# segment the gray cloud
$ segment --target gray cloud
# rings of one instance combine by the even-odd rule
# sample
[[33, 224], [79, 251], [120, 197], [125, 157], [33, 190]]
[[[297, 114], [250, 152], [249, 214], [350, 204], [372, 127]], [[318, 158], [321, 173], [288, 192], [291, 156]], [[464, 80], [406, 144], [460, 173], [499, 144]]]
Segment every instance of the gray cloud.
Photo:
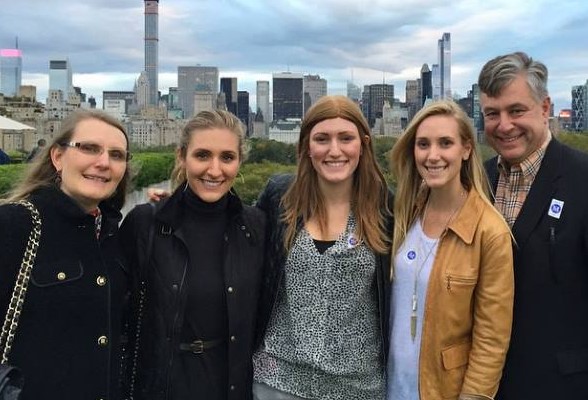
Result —
[[[385, 81], [395, 83], [397, 96], [403, 98], [405, 79], [416, 79], [422, 63], [436, 63], [437, 41], [445, 31], [452, 33], [452, 83], [455, 91], [464, 95], [474, 82], [483, 63], [495, 55], [522, 49], [548, 64], [551, 76], [550, 88], [558, 108], [569, 106], [571, 85], [583, 84], [588, 76], [588, 52], [584, 43], [587, 36], [588, 6], [581, 0], [563, 2], [552, 0], [519, 1], [495, 0], [458, 0], [451, 3], [425, 0], [318, 0], [313, 2], [297, 0], [160, 0], [159, 51], [160, 73], [166, 77], [176, 73], [178, 65], [217, 65], [221, 72], [241, 71], [240, 86], [254, 93], [253, 75], [266, 74], [269, 80], [271, 73], [288, 69], [308, 73], [319, 73], [328, 79], [330, 91], [341, 93], [353, 69], [356, 82], [360, 85]], [[23, 50], [25, 77], [48, 73], [48, 59], [68, 57], [79, 80], [89, 87], [86, 92], [99, 96], [102, 89], [97, 85], [126, 85], [120, 90], [130, 90], [143, 65], [143, 0], [51, 0], [22, 0], [6, 2], [0, 15], [0, 47], [12, 47], [16, 35]], [[80, 74], [95, 74], [97, 79], [84, 78]], [[39, 86], [40, 96], [47, 89]]]

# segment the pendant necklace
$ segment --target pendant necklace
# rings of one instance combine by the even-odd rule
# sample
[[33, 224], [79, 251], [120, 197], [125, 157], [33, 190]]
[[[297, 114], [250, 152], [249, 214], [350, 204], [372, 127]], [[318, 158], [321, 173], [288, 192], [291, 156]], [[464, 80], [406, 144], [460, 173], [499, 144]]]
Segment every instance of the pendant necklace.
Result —
[[[463, 204], [461, 201], [460, 203], [451, 214], [445, 223], [441, 234], [429, 248], [423, 261], [421, 261], [420, 266], [415, 271], [412, 299], [412, 308], [410, 322], [411, 337], [413, 341], [415, 340], [417, 327], [418, 294], [417, 289], [419, 276], [422, 270], [433, 251], [437, 247], [439, 242], [446, 232], [449, 224]], [[425, 235], [424, 228], [429, 202], [427, 201], [423, 214], [422, 223], [422, 234]], [[424, 241], [422, 236], [419, 238], [419, 254], [424, 254]], [[462, 197], [465, 195], [462, 191]]]

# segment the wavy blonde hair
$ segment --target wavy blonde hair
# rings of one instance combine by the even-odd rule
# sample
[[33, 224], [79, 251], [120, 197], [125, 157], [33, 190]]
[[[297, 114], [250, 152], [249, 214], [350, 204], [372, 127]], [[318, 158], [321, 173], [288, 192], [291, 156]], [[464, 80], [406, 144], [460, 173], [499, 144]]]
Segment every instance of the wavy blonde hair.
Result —
[[310, 132], [316, 124], [328, 119], [341, 118], [351, 122], [357, 127], [361, 141], [362, 154], [353, 178], [351, 209], [357, 221], [357, 235], [359, 240], [364, 240], [372, 250], [383, 253], [389, 249], [389, 238], [386, 232], [386, 218], [391, 214], [387, 207], [388, 191], [386, 182], [375, 158], [368, 123], [356, 104], [345, 96], [324, 96], [319, 99], [308, 111], [303, 119], [297, 149], [297, 169], [295, 179], [283, 197], [282, 204], [285, 211], [282, 218], [286, 225], [285, 240], [286, 249], [291, 249], [297, 230], [297, 224], [299, 217], [306, 223], [312, 216], [316, 217], [322, 232], [327, 231], [327, 214], [323, 196], [319, 188], [317, 173], [313, 167], [309, 155]]
[[422, 184], [422, 179], [417, 170], [414, 155], [416, 133], [421, 123], [426, 119], [432, 116], [446, 116], [451, 117], [457, 122], [459, 135], [463, 143], [469, 143], [472, 148], [470, 157], [462, 162], [460, 176], [461, 184], [469, 191], [472, 187], [479, 193], [482, 199], [494, 209], [490, 197], [490, 185], [484, 169], [482, 160], [477, 150], [474, 129], [467, 115], [458, 104], [448, 99], [431, 103], [417, 113], [395, 145], [390, 153], [390, 163], [393, 175], [397, 183], [394, 205], [394, 239], [392, 249], [392, 257], [396, 254], [406, 237], [408, 231], [416, 219], [421, 213], [429, 193], [429, 188]]

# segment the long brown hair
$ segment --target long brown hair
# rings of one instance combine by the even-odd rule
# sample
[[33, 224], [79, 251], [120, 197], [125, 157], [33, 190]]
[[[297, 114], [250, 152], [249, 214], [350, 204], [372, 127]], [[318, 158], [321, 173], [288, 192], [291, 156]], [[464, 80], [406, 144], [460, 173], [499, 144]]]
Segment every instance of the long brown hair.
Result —
[[[82, 121], [90, 119], [98, 120], [116, 128], [124, 134], [128, 149], [128, 139], [126, 131], [124, 127], [119, 121], [103, 111], [97, 110], [78, 109], [64, 119], [59, 132], [50, 145], [45, 147], [35, 158], [22, 180], [8, 195], [4, 202], [18, 201], [26, 198], [34, 191], [42, 187], [48, 187], [56, 184], [57, 171], [51, 159], [51, 149], [62, 146], [62, 144], [70, 141], [78, 124]], [[123, 176], [113, 194], [108, 200], [111, 205], [117, 209], [120, 210], [124, 204], [130, 183], [130, 169], [127, 161], [127, 167]]]
[[462, 143], [469, 143], [472, 147], [470, 157], [462, 162], [460, 174], [460, 180], [462, 184], [468, 191], [473, 188], [479, 193], [482, 199], [494, 209], [490, 200], [490, 189], [481, 158], [477, 150], [474, 129], [467, 114], [455, 102], [448, 100], [441, 100], [430, 104], [419, 111], [412, 120], [393, 148], [390, 154], [391, 171], [397, 182], [394, 205], [394, 215], [395, 219], [392, 252], [393, 257], [404, 241], [408, 231], [422, 210], [429, 188], [422, 185], [422, 179], [417, 171], [414, 154], [416, 133], [421, 123], [429, 117], [439, 115], [453, 117], [457, 123], [459, 134]]
[[297, 230], [297, 222], [300, 217], [305, 223], [312, 217], [316, 217], [322, 232], [327, 230], [327, 214], [322, 193], [319, 188], [317, 173], [310, 162], [309, 151], [310, 132], [315, 125], [325, 120], [336, 118], [342, 118], [356, 125], [361, 139], [362, 154], [353, 178], [351, 209], [357, 220], [357, 235], [359, 240], [364, 240], [372, 250], [383, 253], [389, 249], [389, 239], [385, 227], [386, 219], [390, 214], [387, 205], [388, 190], [386, 182], [374, 156], [373, 146], [370, 136], [369, 126], [359, 107], [345, 96], [324, 96], [319, 99], [308, 111], [303, 119], [297, 149], [297, 169], [295, 179], [281, 200], [284, 210], [283, 220], [286, 224], [285, 245], [287, 249], [291, 249]]

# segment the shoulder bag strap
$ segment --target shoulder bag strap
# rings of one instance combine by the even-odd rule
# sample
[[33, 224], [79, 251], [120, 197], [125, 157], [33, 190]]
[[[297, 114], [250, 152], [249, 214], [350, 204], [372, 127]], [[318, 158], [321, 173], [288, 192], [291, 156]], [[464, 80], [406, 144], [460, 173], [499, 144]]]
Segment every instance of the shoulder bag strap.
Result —
[[152, 213], [149, 225], [146, 255], [144, 259], [144, 262], [139, 265], [139, 295], [136, 308], [137, 314], [135, 333], [135, 337], [133, 349], [133, 355], [129, 385], [129, 394], [128, 399], [133, 400], [135, 388], [138, 362], [138, 356], [140, 345], [140, 337], [144, 310], [144, 306], [146, 299], [146, 284], [147, 270], [151, 256], [155, 231], [155, 218], [156, 206], [154, 203], [150, 203], [152, 207]]
[[32, 222], [32, 229], [30, 233], [24, 254], [7, 311], [0, 335], [0, 346], [2, 353], [0, 363], [5, 365], [8, 361], [8, 356], [10, 352], [15, 335], [19, 319], [22, 309], [28, 285], [35, 259], [41, 235], [41, 218], [39, 212], [31, 202], [24, 200], [15, 203], [27, 208], [31, 212]]

